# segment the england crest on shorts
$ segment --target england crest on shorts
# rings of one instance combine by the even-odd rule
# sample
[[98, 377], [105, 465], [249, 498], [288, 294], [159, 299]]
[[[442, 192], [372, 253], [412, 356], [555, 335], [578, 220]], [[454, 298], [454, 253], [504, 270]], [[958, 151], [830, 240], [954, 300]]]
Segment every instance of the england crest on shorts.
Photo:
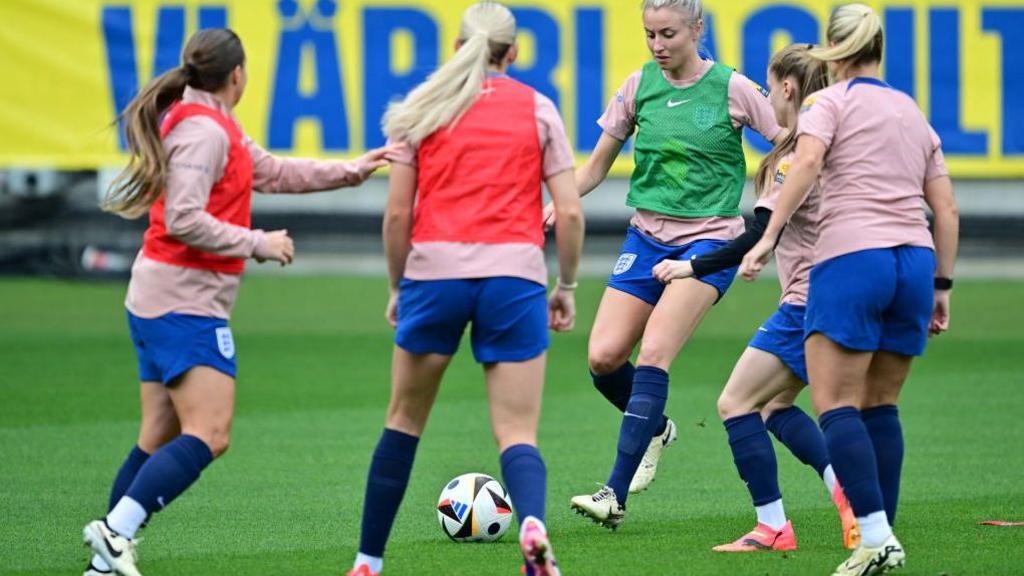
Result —
[[613, 275], [619, 275], [629, 270], [632, 266], [636, 259], [637, 255], [633, 253], [622, 253], [620, 256], [613, 270]]
[[224, 358], [229, 359], [233, 358], [235, 354], [235, 347], [232, 334], [230, 327], [224, 326], [215, 329], [216, 338], [219, 351]]

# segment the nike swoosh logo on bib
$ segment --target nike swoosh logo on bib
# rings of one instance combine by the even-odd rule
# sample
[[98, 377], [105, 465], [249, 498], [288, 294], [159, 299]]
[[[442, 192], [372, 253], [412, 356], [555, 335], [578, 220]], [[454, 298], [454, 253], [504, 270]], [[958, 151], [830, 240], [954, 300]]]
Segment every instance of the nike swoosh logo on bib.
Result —
[[667, 103], [668, 108], [673, 108], [687, 103], [691, 100], [689, 99], [678, 101], [674, 101], [670, 99]]

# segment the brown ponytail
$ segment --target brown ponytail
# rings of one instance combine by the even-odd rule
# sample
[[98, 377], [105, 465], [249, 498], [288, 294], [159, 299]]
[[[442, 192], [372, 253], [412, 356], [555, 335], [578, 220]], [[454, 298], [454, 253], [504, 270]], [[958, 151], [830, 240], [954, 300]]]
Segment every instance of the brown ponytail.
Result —
[[[791, 102], [794, 112], [798, 112], [803, 100], [811, 94], [827, 87], [829, 83], [828, 69], [826, 62], [812, 58], [811, 51], [816, 47], [811, 44], [793, 44], [781, 50], [773, 56], [769, 64], [769, 72], [781, 81], [791, 77], [795, 82], [795, 90]], [[770, 151], [761, 161], [754, 181], [756, 197], [761, 197], [769, 187], [780, 160], [795, 150], [797, 141], [797, 122], [798, 114], [793, 114], [794, 121], [787, 136]]]
[[205, 91], [213, 92], [225, 87], [234, 68], [245, 64], [245, 57], [241, 42], [237, 35], [229, 29], [207, 29], [194, 34], [185, 46], [182, 66], [171, 70], [154, 79], [139, 92], [117, 119], [124, 127], [127, 144], [131, 155], [128, 165], [112, 183], [101, 205], [104, 210], [128, 218], [137, 218], [145, 214], [163, 191], [167, 174], [167, 158], [160, 136], [160, 119], [164, 112], [176, 101], [181, 99], [186, 86]]

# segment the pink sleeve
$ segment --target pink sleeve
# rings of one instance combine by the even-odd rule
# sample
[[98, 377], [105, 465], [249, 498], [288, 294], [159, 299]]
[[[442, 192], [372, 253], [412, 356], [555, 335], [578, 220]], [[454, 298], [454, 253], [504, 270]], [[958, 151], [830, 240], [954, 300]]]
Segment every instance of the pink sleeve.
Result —
[[949, 176], [949, 172], [944, 159], [944, 154], [941, 147], [941, 141], [934, 129], [929, 126], [929, 130], [931, 137], [933, 150], [927, 166], [925, 178], [926, 182], [939, 177]]
[[755, 208], [762, 207], [774, 211], [782, 188], [786, 178], [792, 160], [793, 154], [788, 154], [779, 160], [777, 164], [765, 191], [755, 204]]
[[839, 114], [839, 103], [835, 101], [835, 92], [827, 89], [810, 95], [803, 101], [798, 121], [797, 136], [808, 135], [816, 137], [824, 143], [827, 148], [831, 146], [838, 126]]
[[574, 169], [574, 157], [563, 122], [553, 102], [537, 91], [536, 96], [536, 119], [540, 144], [543, 154], [543, 167], [542, 174], [545, 179], [565, 171]]
[[608, 105], [604, 113], [597, 122], [604, 132], [621, 141], [627, 140], [634, 132], [636, 125], [636, 96], [642, 73], [638, 70], [627, 78]]
[[414, 146], [407, 142], [401, 142], [389, 138], [386, 145], [401, 144], [405, 144], [399, 152], [389, 154], [387, 158], [390, 162], [404, 164], [417, 168], [417, 161], [418, 147]]
[[211, 189], [222, 176], [227, 160], [229, 145], [227, 135], [212, 119], [201, 117], [184, 119], [163, 141], [168, 155], [168, 173], [165, 194], [165, 221], [168, 234], [189, 246], [208, 252], [230, 257], [245, 258], [252, 256], [263, 240], [263, 232], [221, 221], [206, 211]]
[[735, 127], [748, 126], [769, 140], [774, 140], [783, 129], [777, 124], [774, 112], [769, 100], [767, 91], [756, 83], [738, 72], [734, 72], [730, 78], [728, 90], [729, 112]]
[[247, 137], [245, 143], [253, 160], [253, 188], [261, 192], [270, 193], [301, 193], [321, 191], [356, 185], [362, 182], [359, 163], [355, 161], [324, 161], [311, 159], [281, 158], [271, 154]]

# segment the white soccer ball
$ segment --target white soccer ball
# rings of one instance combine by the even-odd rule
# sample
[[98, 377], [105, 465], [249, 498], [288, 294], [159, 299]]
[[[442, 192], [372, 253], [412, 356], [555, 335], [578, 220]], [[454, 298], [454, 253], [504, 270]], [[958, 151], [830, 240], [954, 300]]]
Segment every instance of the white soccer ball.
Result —
[[475, 473], [468, 473], [459, 476], [449, 482], [441, 492], [437, 507], [437, 514], [441, 528], [448, 537], [457, 542], [489, 542], [498, 540], [508, 529], [512, 520], [512, 511], [508, 495], [503, 486], [493, 478], [485, 474]]

